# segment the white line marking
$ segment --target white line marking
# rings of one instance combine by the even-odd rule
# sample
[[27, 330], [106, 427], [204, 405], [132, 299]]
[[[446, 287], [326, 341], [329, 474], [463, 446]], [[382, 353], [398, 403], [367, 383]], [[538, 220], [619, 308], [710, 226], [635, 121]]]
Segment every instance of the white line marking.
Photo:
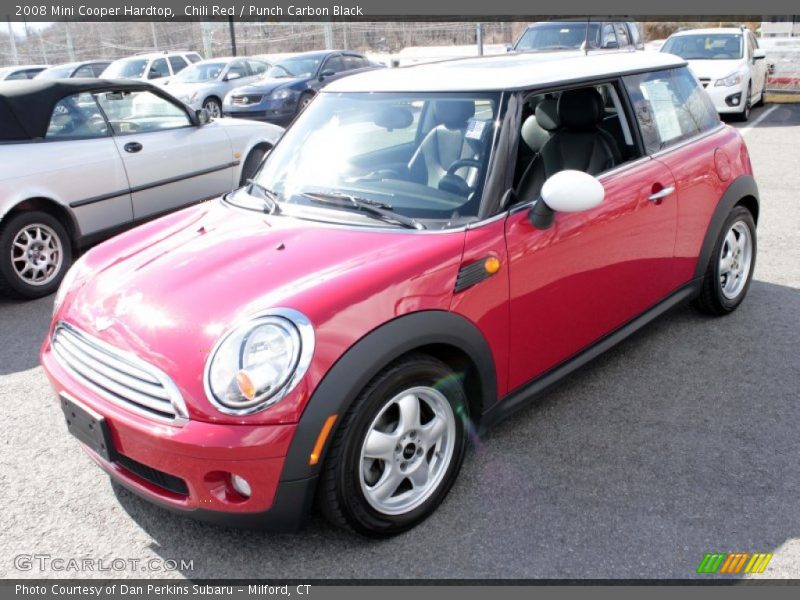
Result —
[[776, 104], [764, 111], [757, 119], [753, 121], [745, 127], [739, 129], [740, 133], [743, 135], [749, 130], [757, 126], [761, 122], [770, 114], [776, 109], [780, 106]]

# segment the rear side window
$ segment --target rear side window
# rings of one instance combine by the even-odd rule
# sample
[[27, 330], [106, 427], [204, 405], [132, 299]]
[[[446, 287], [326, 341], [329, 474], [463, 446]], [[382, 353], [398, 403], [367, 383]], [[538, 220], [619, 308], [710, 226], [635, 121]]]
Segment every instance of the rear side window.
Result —
[[324, 65], [323, 70], [330, 70], [336, 73], [341, 72], [345, 70], [343, 62], [341, 56], [333, 56], [328, 59]]
[[95, 76], [93, 71], [91, 65], [83, 65], [74, 72], [73, 77], [80, 78], [91, 78]]
[[625, 84], [629, 93], [648, 153], [652, 153], [713, 128], [719, 123], [719, 118], [708, 96], [686, 67], [665, 70], [624, 77]]
[[626, 25], [623, 23], [616, 23], [615, 26], [618, 42], [620, 48], [624, 48], [630, 46], [630, 42]]
[[630, 33], [631, 43], [637, 48], [643, 48], [641, 36], [637, 23], [633, 22], [628, 22], [627, 25]]
[[186, 55], [186, 57], [191, 63], [195, 63], [200, 61], [202, 59], [200, 55], [196, 53], [190, 53]]
[[187, 66], [187, 62], [182, 57], [178, 56], [170, 56], [169, 61], [172, 68], [173, 73], [178, 73]]

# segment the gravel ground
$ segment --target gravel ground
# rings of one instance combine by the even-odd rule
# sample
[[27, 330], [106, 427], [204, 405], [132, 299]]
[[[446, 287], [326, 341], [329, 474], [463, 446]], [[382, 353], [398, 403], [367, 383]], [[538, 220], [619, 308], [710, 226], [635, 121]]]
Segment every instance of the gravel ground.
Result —
[[123, 491], [117, 491], [66, 433], [63, 418], [37, 361], [37, 350], [49, 320], [52, 298], [22, 304], [0, 299], [0, 404], [7, 411], [0, 424], [4, 450], [0, 456], [0, 486], [5, 524], [0, 535], [0, 577], [78, 576], [51, 569], [16, 570], [13, 557], [23, 554], [102, 559], [184, 559], [193, 565], [171, 572], [124, 571], [93, 576], [364, 578], [691, 578], [705, 552], [759, 551], [776, 553], [764, 576], [800, 578], [800, 465], [797, 442], [800, 378], [800, 252], [800, 209], [796, 191], [800, 186], [800, 105], [778, 105], [745, 132], [762, 195], [758, 264], [748, 299], [734, 315], [714, 321], [687, 307], [676, 309], [567, 380], [542, 401], [495, 428], [468, 455], [462, 474], [445, 503], [422, 527], [387, 542], [369, 541], [337, 531], [316, 516], [300, 534], [286, 535], [220, 529], [171, 515]]

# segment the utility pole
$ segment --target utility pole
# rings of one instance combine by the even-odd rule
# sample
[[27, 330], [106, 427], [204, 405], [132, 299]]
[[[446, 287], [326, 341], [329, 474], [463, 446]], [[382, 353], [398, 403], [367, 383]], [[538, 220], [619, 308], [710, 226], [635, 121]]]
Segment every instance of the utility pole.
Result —
[[332, 22], [324, 22], [324, 29], [325, 41], [326, 49], [329, 50], [333, 49], [333, 37]]
[[19, 64], [19, 59], [17, 51], [15, 36], [12, 25], [11, 24], [10, 17], [7, 17], [7, 23], [9, 40], [11, 56], [11, 60], [14, 65]]
[[158, 43], [156, 31], [156, 23], [153, 21], [150, 22], [153, 45], [154, 50], [158, 51]]
[[75, 57], [72, 38], [69, 25], [69, 21], [65, 21], [65, 28], [66, 42], [68, 55], [68, 59], [71, 63], [75, 61]]
[[235, 33], [235, 28], [234, 21], [233, 17], [229, 17], [229, 24], [231, 47], [231, 53], [233, 57], [237, 56], [236, 40]]
[[476, 34], [477, 52], [478, 56], [483, 56], [484, 53], [483, 48], [483, 34], [482, 27], [481, 23], [477, 23], [476, 28]]
[[211, 27], [211, 23], [207, 21], [201, 21], [201, 30], [202, 40], [204, 52], [204, 57], [207, 59], [213, 58], [213, 49], [212, 38], [210, 29]]
[[43, 61], [42, 64], [48, 64], [48, 60], [46, 50], [40, 29], [37, 32], [40, 49], [42, 56]]

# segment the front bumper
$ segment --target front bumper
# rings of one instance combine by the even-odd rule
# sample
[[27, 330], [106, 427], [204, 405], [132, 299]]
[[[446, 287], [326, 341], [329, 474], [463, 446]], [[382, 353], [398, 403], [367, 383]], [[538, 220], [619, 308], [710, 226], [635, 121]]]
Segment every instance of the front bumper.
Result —
[[717, 112], [721, 114], [737, 114], [742, 112], [747, 91], [747, 82], [733, 86], [715, 86], [713, 79], [705, 89], [712, 101]]
[[[47, 342], [41, 354], [42, 365], [57, 395], [62, 395], [104, 417], [110, 431], [116, 456], [110, 462], [82, 444], [89, 456], [119, 484], [149, 501], [176, 512], [202, 520], [238, 527], [257, 527], [289, 531], [299, 529], [308, 511], [316, 482], [315, 478], [281, 482], [281, 475], [288, 449], [296, 430], [296, 424], [250, 426], [212, 423], [190, 420], [182, 426], [163, 424], [131, 412], [100, 397], [72, 377], [56, 360]], [[231, 483], [232, 473], [249, 481], [252, 492], [249, 498], [237, 493]]]

